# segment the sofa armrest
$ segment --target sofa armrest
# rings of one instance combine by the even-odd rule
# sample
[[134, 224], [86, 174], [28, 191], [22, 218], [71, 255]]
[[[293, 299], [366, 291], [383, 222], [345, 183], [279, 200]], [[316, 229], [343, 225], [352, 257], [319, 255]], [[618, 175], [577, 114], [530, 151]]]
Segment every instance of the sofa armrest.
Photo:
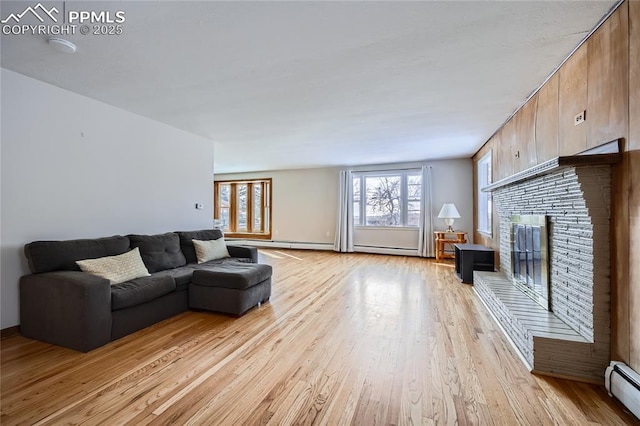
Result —
[[256, 247], [244, 246], [239, 246], [227, 245], [227, 250], [228, 248], [229, 253], [232, 257], [247, 258], [252, 259], [252, 263], [258, 263], [258, 252]]
[[111, 288], [108, 280], [100, 277], [77, 271], [59, 271], [22, 276], [20, 280], [20, 326], [21, 334], [27, 337], [85, 352], [106, 344], [111, 340]]

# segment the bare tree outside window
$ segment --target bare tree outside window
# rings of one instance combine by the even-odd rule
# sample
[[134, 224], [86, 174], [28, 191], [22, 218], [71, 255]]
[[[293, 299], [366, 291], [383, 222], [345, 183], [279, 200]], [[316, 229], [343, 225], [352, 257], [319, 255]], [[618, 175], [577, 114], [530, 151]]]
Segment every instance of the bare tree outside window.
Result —
[[354, 225], [358, 226], [362, 225], [361, 218], [360, 214], [361, 214], [360, 210], [361, 196], [360, 191], [361, 179], [358, 177], [353, 177], [353, 191], [354, 221]]
[[237, 186], [238, 198], [238, 226], [237, 226], [239, 230], [247, 230], [247, 210], [248, 202], [247, 198], [248, 186], [247, 184], [240, 184]]
[[365, 182], [366, 188], [366, 224], [377, 226], [396, 226], [400, 225], [401, 217], [400, 213], [401, 195], [401, 181], [400, 176], [389, 176], [387, 177], [367, 177]]
[[226, 184], [221, 184], [219, 187], [219, 211], [220, 209], [219, 219], [222, 220], [222, 227], [225, 231], [230, 229], [230, 192], [231, 192], [230, 185]]
[[416, 171], [399, 171], [395, 173], [373, 174], [369, 172], [353, 176], [353, 195], [354, 225], [359, 226], [400, 227], [419, 227], [421, 200], [421, 173]]
[[406, 225], [411, 226], [418, 227], [420, 223], [421, 196], [422, 194], [422, 179], [421, 175], [407, 175], [407, 220]]
[[254, 185], [253, 188], [254, 195], [253, 204], [253, 229], [260, 230], [262, 229], [262, 185]]

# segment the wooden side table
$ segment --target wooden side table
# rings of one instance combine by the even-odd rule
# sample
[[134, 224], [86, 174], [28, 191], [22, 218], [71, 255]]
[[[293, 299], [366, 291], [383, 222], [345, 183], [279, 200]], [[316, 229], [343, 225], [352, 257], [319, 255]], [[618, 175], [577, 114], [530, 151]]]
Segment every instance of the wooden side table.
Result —
[[445, 253], [445, 245], [448, 244], [452, 246], [457, 243], [460, 244], [464, 244], [467, 242], [466, 237], [467, 232], [461, 231], [448, 232], [444, 231], [434, 231], [435, 240], [436, 256], [436, 261], [447, 258], [455, 258], [455, 253]]

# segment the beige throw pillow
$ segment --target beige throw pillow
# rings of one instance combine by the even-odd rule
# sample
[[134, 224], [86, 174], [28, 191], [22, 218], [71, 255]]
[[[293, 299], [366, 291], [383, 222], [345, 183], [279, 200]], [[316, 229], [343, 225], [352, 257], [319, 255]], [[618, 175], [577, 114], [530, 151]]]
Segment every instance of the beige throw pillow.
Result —
[[117, 284], [137, 278], [150, 275], [142, 259], [138, 247], [124, 254], [94, 259], [75, 261], [82, 271], [90, 274], [99, 276], [108, 279], [111, 285]]
[[206, 240], [204, 241], [192, 239], [195, 250], [198, 264], [213, 260], [231, 257], [228, 251], [224, 237], [222, 237], [216, 240]]

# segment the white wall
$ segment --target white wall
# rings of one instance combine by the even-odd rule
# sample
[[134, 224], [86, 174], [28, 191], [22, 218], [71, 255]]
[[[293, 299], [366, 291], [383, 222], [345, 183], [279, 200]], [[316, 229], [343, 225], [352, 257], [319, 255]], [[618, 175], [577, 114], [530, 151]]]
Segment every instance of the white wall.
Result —
[[[1, 73], [1, 285], [1, 329], [19, 324], [18, 279], [29, 271], [22, 253], [24, 244], [34, 240], [88, 238], [131, 233], [159, 233], [168, 231], [207, 228], [212, 226], [213, 143], [208, 140], [7, 70], [2, 68]], [[195, 210], [195, 203], [204, 203], [205, 209]]]
[[[317, 169], [287, 170], [283, 171], [233, 174], [215, 174], [215, 180], [225, 180], [259, 178], [273, 178], [273, 229], [272, 240], [279, 241], [334, 244], [337, 209], [338, 168], [319, 168]], [[462, 217], [456, 220], [454, 225], [455, 229], [467, 231], [471, 240], [473, 233], [473, 168], [471, 159], [455, 159], [426, 162], [432, 167], [433, 189], [433, 212], [435, 230], [442, 230], [446, 228], [443, 220], [436, 218], [443, 203], [454, 202]], [[418, 231], [414, 229], [386, 229], [356, 228], [354, 238], [354, 245], [418, 250]], [[395, 164], [352, 167], [354, 171], [420, 168], [423, 163]]]
[[314, 169], [289, 170], [236, 174], [215, 174], [215, 180], [249, 179], [254, 178], [272, 178], [272, 240], [278, 241], [333, 244], [336, 226], [339, 168], [318, 168]]
[[433, 191], [433, 204], [434, 230], [446, 230], [446, 226], [443, 219], [438, 219], [437, 216], [444, 203], [454, 203], [459, 211], [461, 218], [455, 220], [454, 229], [468, 232], [469, 242], [473, 242], [473, 163], [471, 159], [455, 159], [451, 160], [434, 161], [429, 163], [432, 167]]

